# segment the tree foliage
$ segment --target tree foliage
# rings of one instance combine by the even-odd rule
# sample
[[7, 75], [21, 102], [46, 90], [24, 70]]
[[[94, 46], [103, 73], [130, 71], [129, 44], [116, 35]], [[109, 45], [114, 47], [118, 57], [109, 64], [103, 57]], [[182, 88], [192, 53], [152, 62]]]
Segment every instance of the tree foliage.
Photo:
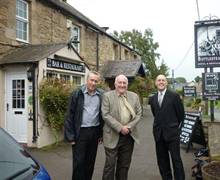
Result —
[[203, 80], [202, 79], [200, 76], [196, 76], [194, 80], [196, 81], [194, 82], [198, 82], [197, 83]]
[[175, 82], [180, 83], [186, 83], [187, 82], [185, 78], [183, 77], [176, 77], [175, 80]]
[[65, 81], [57, 79], [46, 79], [41, 82], [40, 86], [39, 91], [40, 102], [43, 108], [45, 115], [46, 121], [47, 119], [48, 124], [54, 133], [54, 136], [57, 142], [58, 139], [57, 135], [59, 131], [63, 128], [64, 120], [64, 116], [67, 109], [68, 101], [69, 97], [75, 86]]
[[141, 55], [144, 64], [145, 64], [147, 71], [147, 73], [150, 79], [155, 79], [158, 74], [163, 74], [168, 77], [168, 68], [164, 62], [162, 59], [162, 61], [158, 66], [156, 62], [158, 59], [159, 61], [160, 54], [156, 52], [159, 46], [159, 44], [153, 40], [153, 33], [151, 29], [146, 29], [143, 34], [139, 31], [134, 29], [131, 31], [122, 31], [119, 33], [116, 31], [113, 32], [113, 36], [115, 37], [133, 49]]

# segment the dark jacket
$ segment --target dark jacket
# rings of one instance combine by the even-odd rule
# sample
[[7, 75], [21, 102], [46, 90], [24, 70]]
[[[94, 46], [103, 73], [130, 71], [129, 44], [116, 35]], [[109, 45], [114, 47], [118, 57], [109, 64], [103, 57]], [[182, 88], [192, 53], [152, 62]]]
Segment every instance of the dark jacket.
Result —
[[[73, 92], [70, 98], [69, 104], [66, 115], [64, 125], [64, 137], [67, 142], [77, 141], [78, 138], [80, 133], [80, 129], [82, 122], [83, 114], [84, 100], [84, 96], [83, 89], [87, 88], [83, 85], [77, 90]], [[100, 108], [99, 115], [100, 123], [99, 127], [100, 131], [100, 137], [102, 137], [103, 119], [102, 121], [101, 110], [101, 97], [103, 93], [103, 91], [99, 89], [96, 90], [101, 94], [99, 95], [100, 101]]]
[[158, 101], [158, 93], [157, 93], [153, 96], [150, 98], [149, 103], [151, 105], [151, 109], [154, 117], [153, 130], [154, 137], [157, 142], [161, 136], [165, 137], [163, 138], [168, 141], [179, 138], [179, 127], [181, 123], [184, 119], [184, 108], [181, 100], [178, 94], [174, 92], [167, 90], [166, 90], [161, 107], [159, 106]]

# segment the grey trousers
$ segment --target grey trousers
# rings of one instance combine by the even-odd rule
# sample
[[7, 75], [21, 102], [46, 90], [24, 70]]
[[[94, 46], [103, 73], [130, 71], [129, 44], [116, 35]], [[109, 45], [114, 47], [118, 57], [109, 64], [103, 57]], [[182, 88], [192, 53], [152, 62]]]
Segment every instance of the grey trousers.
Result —
[[102, 180], [127, 180], [129, 167], [131, 162], [134, 145], [134, 141], [132, 137], [129, 135], [120, 135], [118, 144], [117, 145], [114, 149], [110, 149], [105, 147], [105, 151], [106, 157], [105, 165], [104, 167]]

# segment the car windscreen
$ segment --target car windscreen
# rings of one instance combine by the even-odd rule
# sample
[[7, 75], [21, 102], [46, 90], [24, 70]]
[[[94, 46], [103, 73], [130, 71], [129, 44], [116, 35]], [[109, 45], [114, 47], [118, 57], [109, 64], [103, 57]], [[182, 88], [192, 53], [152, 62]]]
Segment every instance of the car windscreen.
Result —
[[14, 141], [4, 130], [0, 128], [0, 180], [3, 179], [14, 179], [18, 178], [19, 179], [22, 177], [32, 177], [36, 172], [39, 167], [36, 163], [25, 150]]

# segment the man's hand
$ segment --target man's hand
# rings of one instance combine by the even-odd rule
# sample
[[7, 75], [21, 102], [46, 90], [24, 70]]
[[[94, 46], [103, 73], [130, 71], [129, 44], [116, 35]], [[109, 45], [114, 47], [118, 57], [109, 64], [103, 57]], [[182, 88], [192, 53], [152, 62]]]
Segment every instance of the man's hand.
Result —
[[103, 138], [99, 138], [98, 140], [98, 144], [102, 144], [103, 142]]
[[75, 145], [75, 141], [73, 141], [69, 143], [72, 145]]
[[124, 135], [126, 135], [130, 133], [129, 127], [127, 126], [123, 126], [121, 130], [121, 133]]

